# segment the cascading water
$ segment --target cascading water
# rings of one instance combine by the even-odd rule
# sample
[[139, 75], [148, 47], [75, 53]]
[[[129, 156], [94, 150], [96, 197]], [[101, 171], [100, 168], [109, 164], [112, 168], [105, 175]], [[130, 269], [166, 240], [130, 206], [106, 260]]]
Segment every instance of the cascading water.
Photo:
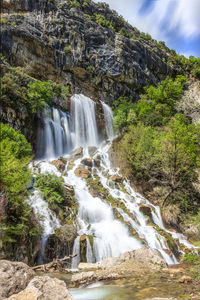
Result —
[[38, 259], [38, 263], [41, 264], [44, 262], [45, 258], [45, 250], [48, 237], [54, 233], [54, 228], [58, 228], [60, 227], [60, 223], [58, 219], [54, 213], [48, 208], [48, 204], [46, 202], [43, 198], [39, 191], [35, 189], [30, 196], [28, 201], [30, 205], [31, 205], [36, 216], [38, 216], [39, 222], [43, 230], [41, 245], [41, 254]]
[[[119, 170], [113, 170], [111, 166], [108, 153], [111, 143], [107, 144], [104, 141], [101, 145], [98, 133], [95, 112], [95, 105], [92, 100], [82, 95], [74, 95], [71, 99], [71, 110], [70, 114], [65, 113], [56, 109], [47, 109], [44, 115], [44, 128], [39, 127], [38, 142], [38, 147], [41, 157], [46, 158], [45, 162], [38, 162], [37, 166], [42, 173], [53, 173], [58, 176], [62, 176], [66, 183], [73, 186], [75, 193], [75, 197], [79, 207], [77, 218], [78, 226], [78, 235], [74, 242], [73, 253], [78, 255], [72, 260], [72, 267], [76, 269], [81, 259], [81, 243], [80, 239], [85, 236], [86, 246], [86, 260], [89, 262], [98, 262], [107, 257], [118, 256], [127, 251], [143, 247], [148, 247], [160, 254], [169, 264], [176, 263], [176, 259], [173, 254], [169, 255], [170, 251], [167, 242], [163, 236], [159, 234], [153, 226], [149, 225], [148, 221], [140, 210], [141, 205], [146, 205], [151, 207], [152, 215], [152, 221], [156, 225], [165, 230], [160, 213], [159, 208], [154, 206], [139, 194], [134, 192], [128, 181], [124, 181], [118, 184], [111, 180], [111, 176], [115, 175], [119, 176]], [[68, 170], [67, 175], [61, 174], [53, 165], [48, 162], [51, 158], [65, 154], [66, 159], [71, 158], [69, 153], [71, 150], [81, 146], [83, 147], [83, 153], [82, 157], [74, 160], [74, 165], [71, 170]], [[89, 169], [91, 182], [98, 179], [97, 185], [106, 191], [106, 195], [95, 196], [91, 193], [89, 183], [83, 178], [76, 176], [75, 171], [79, 167]], [[102, 102], [104, 112], [105, 126], [108, 138], [112, 141], [113, 135], [112, 123], [113, 119], [111, 110], [106, 104]], [[85, 157], [92, 161], [93, 168], [86, 167], [82, 161]], [[181, 243], [187, 243], [183, 236], [173, 233], [174, 237], [179, 239]], [[88, 146], [98, 146], [92, 156], [89, 154]], [[131, 234], [131, 230], [126, 226], [127, 222], [136, 234]], [[99, 160], [100, 167], [95, 167], [95, 160]], [[118, 217], [115, 216], [117, 211]], [[113, 200], [115, 204], [113, 207]]]
[[105, 123], [105, 127], [107, 135], [107, 136], [109, 139], [113, 139], [114, 135], [113, 128], [113, 116], [111, 108], [106, 104], [105, 103], [101, 101], [102, 107], [103, 107]]
[[38, 126], [37, 149], [37, 158], [49, 160], [71, 152], [75, 148], [82, 146], [82, 147], [89, 146], [97, 146], [99, 142], [97, 126], [96, 122], [95, 109], [95, 103], [91, 99], [80, 94], [81, 95], [74, 95], [71, 99], [71, 113], [66, 113], [56, 108], [50, 108], [47, 106], [41, 116], [43, 122]]

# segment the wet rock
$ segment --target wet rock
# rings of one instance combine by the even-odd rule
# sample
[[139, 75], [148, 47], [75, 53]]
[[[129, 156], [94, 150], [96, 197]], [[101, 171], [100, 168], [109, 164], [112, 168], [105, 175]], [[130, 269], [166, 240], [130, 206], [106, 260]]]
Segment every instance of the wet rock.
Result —
[[100, 264], [92, 263], [81, 263], [78, 265], [78, 269], [81, 271], [96, 270], [100, 269], [101, 268]]
[[35, 273], [32, 269], [25, 264], [21, 262], [12, 262], [5, 260], [0, 260], [0, 299], [3, 299], [10, 296], [11, 295], [17, 293], [26, 288], [26, 287], [29, 282], [33, 277]]
[[49, 237], [49, 238], [46, 245], [45, 254], [46, 258], [48, 261], [52, 261], [55, 257], [55, 252], [58, 258], [62, 258], [69, 255], [73, 252], [73, 247], [74, 241], [77, 235], [77, 233], [76, 229], [73, 225], [69, 224], [65, 224], [59, 228], [55, 228], [55, 233]]
[[67, 170], [71, 170], [74, 166], [75, 165], [73, 160], [71, 159], [70, 159], [67, 166]]
[[185, 284], [192, 281], [192, 278], [189, 276], [184, 275], [179, 279], [179, 283], [185, 283]]
[[92, 166], [93, 162], [92, 164], [92, 159], [88, 158], [84, 158], [81, 162], [83, 164], [89, 167], [93, 167]]
[[91, 177], [91, 172], [88, 170], [84, 168], [76, 168], [74, 172], [76, 176], [81, 177], [86, 179], [90, 177]]
[[59, 159], [57, 160], [55, 160], [50, 163], [55, 166], [56, 166], [57, 169], [61, 172], [63, 172], [65, 170], [65, 166], [66, 164], [63, 160]]
[[70, 194], [74, 194], [74, 187], [71, 185], [66, 183], [64, 184], [65, 190], [66, 192]]
[[95, 168], [96, 166], [97, 168], [100, 167], [100, 161], [101, 163], [100, 159], [95, 158], [94, 161]]
[[94, 271], [90, 271], [88, 272], [84, 272], [72, 275], [72, 278], [70, 284], [73, 286], [77, 286], [81, 284], [89, 283], [95, 281], [96, 281], [97, 277], [97, 275]]
[[76, 159], [80, 158], [83, 154], [83, 148], [81, 147], [77, 148], [72, 154], [72, 156]]
[[152, 210], [150, 206], [146, 205], [140, 203], [139, 206], [140, 207], [139, 210], [145, 215], [151, 218], [152, 218]]
[[122, 177], [118, 175], [114, 175], [110, 177], [111, 180], [115, 182], [121, 183], [123, 181], [123, 177]]
[[74, 274], [72, 277], [70, 284], [70, 285], [75, 287], [84, 284], [88, 284], [92, 282], [106, 280], [112, 280], [117, 279], [121, 277], [118, 273], [114, 272], [110, 272], [98, 270], [96, 271], [82, 272], [78, 274]]
[[65, 282], [55, 278], [52, 278], [48, 276], [36, 276], [36, 277], [32, 279], [26, 288], [26, 289], [15, 295], [13, 295], [7, 300], [40, 300], [38, 299], [44, 300], [48, 300], [52, 299], [57, 300], [73, 300], [73, 298], [67, 289]]
[[104, 259], [101, 263], [101, 267], [103, 268], [107, 268], [116, 265], [120, 264], [125, 261], [131, 260], [139, 262], [148, 263], [158, 265], [164, 267], [168, 266], [167, 265], [165, 261], [158, 255], [151, 250], [146, 248], [142, 248], [127, 252], [121, 255], [117, 258], [110, 258]]
[[92, 155], [96, 152], [97, 148], [94, 146], [89, 146], [88, 149], [89, 154]]

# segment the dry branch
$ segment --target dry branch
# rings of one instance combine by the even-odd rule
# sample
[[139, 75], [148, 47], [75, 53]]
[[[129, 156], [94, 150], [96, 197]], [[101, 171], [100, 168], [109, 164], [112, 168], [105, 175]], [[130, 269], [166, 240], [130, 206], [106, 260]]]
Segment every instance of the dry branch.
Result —
[[77, 254], [75, 254], [73, 255], [65, 256], [64, 258], [60, 259], [54, 259], [52, 262], [45, 264], [32, 267], [33, 270], [42, 271], [46, 272], [53, 268], [56, 269], [63, 269], [64, 265], [66, 262], [66, 261], [71, 259], [72, 258], [77, 256]]

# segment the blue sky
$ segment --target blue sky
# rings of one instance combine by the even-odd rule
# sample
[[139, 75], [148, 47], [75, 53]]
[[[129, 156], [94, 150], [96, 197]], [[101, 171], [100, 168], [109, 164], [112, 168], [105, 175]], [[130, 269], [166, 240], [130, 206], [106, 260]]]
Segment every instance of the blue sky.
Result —
[[188, 57], [193, 54], [196, 58], [200, 56], [200, 0], [102, 0], [104, 1], [95, 0], [95, 2], [107, 2], [111, 8], [115, 10], [125, 18], [131, 24], [140, 30], [151, 34], [154, 39], [165, 41], [168, 47], [176, 50], [178, 54], [183, 54]]

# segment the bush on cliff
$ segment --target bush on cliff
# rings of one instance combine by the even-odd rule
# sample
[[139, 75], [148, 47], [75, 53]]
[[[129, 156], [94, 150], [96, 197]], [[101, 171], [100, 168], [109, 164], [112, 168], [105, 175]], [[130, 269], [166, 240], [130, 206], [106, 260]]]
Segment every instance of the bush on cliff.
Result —
[[170, 202], [177, 202], [183, 211], [193, 208], [195, 200], [200, 196], [195, 189], [194, 184], [198, 179], [197, 169], [200, 165], [200, 129], [198, 124], [191, 124], [189, 120], [186, 116], [176, 112], [176, 104], [182, 96], [186, 83], [185, 77], [179, 76], [174, 80], [167, 78], [156, 87], [150, 87], [146, 88], [146, 93], [138, 103], [132, 103], [130, 99], [123, 97], [114, 102], [114, 115], [115, 119], [114, 123], [116, 127], [125, 133], [121, 135], [120, 148], [124, 156], [125, 155], [132, 170], [132, 174], [137, 182], [142, 182], [150, 189], [156, 186], [162, 187], [162, 191], [159, 196], [162, 203], [165, 205]]
[[0, 158], [1, 170], [0, 179], [1, 191], [5, 196], [6, 199], [2, 221], [2, 227], [3, 233], [2, 237], [4, 250], [13, 247], [13, 251], [16, 245], [22, 245], [31, 242], [33, 236], [40, 233], [38, 228], [36, 228], [31, 217], [31, 209], [26, 200], [28, 196], [28, 192], [26, 188], [26, 184], [30, 183], [31, 175], [28, 165], [31, 159], [31, 147], [24, 136], [19, 131], [15, 131], [12, 127], [1, 123], [1, 139], [0, 137], [1, 149]]

